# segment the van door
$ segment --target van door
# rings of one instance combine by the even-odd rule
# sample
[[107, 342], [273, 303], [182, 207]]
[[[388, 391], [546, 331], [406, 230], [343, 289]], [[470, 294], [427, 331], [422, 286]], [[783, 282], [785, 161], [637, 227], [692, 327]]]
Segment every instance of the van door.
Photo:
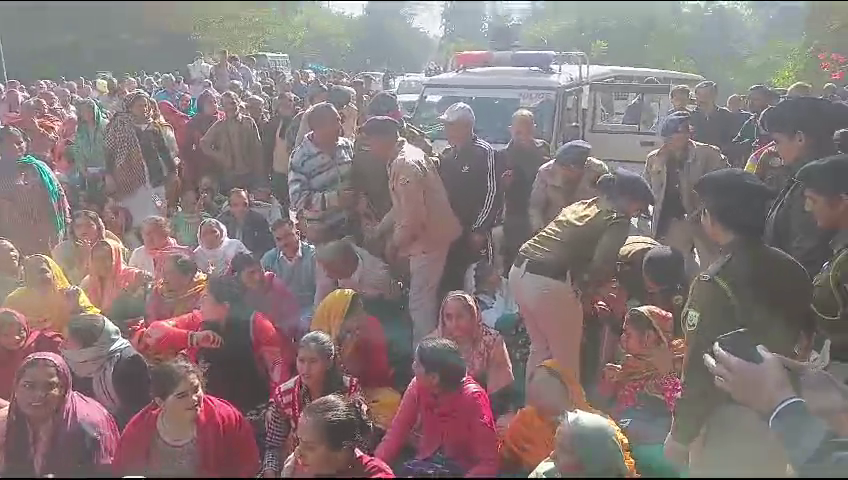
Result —
[[658, 134], [659, 127], [670, 109], [669, 96], [671, 85], [652, 85], [629, 83], [603, 83], [590, 83], [588, 109], [584, 137], [592, 146], [593, 156], [619, 166], [634, 170], [641, 171], [648, 153], [660, 147], [661, 139]]

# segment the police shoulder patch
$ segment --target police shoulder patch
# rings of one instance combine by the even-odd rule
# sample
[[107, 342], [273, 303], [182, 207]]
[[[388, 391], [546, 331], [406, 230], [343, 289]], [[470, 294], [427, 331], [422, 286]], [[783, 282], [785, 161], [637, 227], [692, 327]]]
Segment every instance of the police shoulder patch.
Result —
[[697, 328], [700, 318], [700, 314], [698, 311], [689, 309], [686, 313], [684, 317], [684, 326], [686, 331], [693, 331]]
[[409, 178], [405, 177], [400, 177], [399, 182], [401, 185], [405, 185], [409, 184], [410, 181]]

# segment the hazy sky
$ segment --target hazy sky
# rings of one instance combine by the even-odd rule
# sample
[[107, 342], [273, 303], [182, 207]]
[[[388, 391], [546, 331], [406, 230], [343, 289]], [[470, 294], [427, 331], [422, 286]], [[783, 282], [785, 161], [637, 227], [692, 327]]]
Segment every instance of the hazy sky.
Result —
[[[442, 2], [438, 1], [418, 1], [416, 7], [416, 13], [414, 23], [432, 35], [440, 35], [441, 21]], [[331, 1], [329, 3], [332, 9], [349, 14], [358, 15], [362, 13], [367, 1]]]
[[[422, 0], [415, 2], [415, 18], [414, 23], [432, 35], [437, 36], [441, 34], [441, 15], [443, 2]], [[332, 9], [353, 15], [358, 15], [362, 13], [367, 1], [330, 1], [329, 4]], [[526, 12], [531, 2], [518, 0], [500, 2], [504, 12], [519, 16]]]

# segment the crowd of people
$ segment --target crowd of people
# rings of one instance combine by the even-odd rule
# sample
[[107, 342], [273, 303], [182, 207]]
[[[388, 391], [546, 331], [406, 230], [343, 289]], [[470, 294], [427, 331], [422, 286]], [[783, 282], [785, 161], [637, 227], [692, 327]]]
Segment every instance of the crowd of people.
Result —
[[[820, 98], [804, 83], [782, 93], [761, 85], [728, 100], [728, 108], [716, 106], [718, 87], [711, 82], [671, 89], [672, 108], [657, 125], [663, 146], [648, 155], [642, 176], [591, 157], [592, 145], [577, 139], [555, 149], [537, 137], [534, 115], [524, 108], [513, 113], [510, 145], [497, 151], [475, 133], [475, 112], [465, 103], [452, 104], [440, 115], [450, 147], [437, 155], [424, 135], [404, 119], [395, 96], [339, 72], [294, 71], [290, 78], [223, 51], [209, 64], [199, 55], [185, 77], [164, 74], [23, 83], [11, 79], [0, 92], [0, 468], [3, 476], [340, 477], [625, 477], [842, 475], [848, 406], [848, 346], [842, 323], [848, 314], [848, 153], [848, 108], [828, 86]], [[636, 220], [650, 219], [650, 236], [633, 235]]]

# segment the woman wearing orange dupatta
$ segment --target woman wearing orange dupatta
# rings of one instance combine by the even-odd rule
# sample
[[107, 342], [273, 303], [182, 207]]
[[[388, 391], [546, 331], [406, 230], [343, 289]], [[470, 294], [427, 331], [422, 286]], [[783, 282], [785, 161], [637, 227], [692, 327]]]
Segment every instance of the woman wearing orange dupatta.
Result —
[[564, 412], [577, 409], [603, 415], [588, 404], [584, 391], [574, 374], [561, 367], [556, 361], [551, 359], [544, 362], [529, 372], [526, 395], [526, 406], [515, 415], [503, 435], [500, 452], [502, 470], [523, 473], [525, 476], [550, 455], [554, 448], [554, 439], [560, 418]]
[[131, 320], [143, 318], [145, 314], [146, 298], [150, 290], [152, 279], [150, 275], [140, 270], [125, 265], [122, 256], [123, 246], [109, 240], [100, 240], [91, 247], [90, 273], [82, 280], [81, 287], [95, 306], [107, 317], [124, 332], [126, 332], [126, 323]]

